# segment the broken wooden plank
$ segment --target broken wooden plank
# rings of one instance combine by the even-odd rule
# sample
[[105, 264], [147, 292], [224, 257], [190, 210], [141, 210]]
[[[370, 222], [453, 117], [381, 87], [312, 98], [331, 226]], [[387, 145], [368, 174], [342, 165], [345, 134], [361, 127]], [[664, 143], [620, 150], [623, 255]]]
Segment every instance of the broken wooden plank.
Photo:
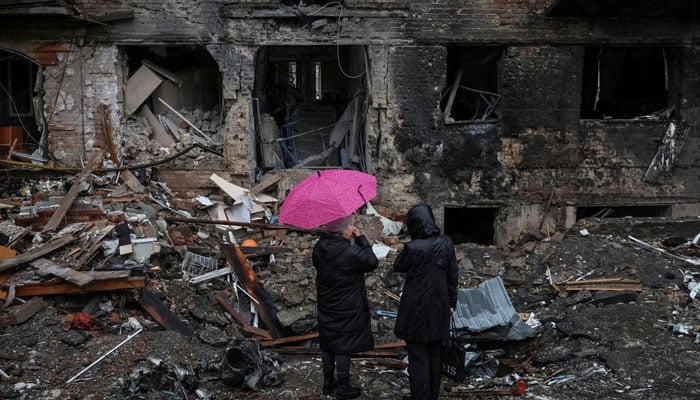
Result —
[[181, 87], [182, 82], [175, 74], [169, 71], [164, 68], [157, 65], [153, 62], [147, 59], [143, 59], [141, 63], [160, 75], [169, 80], [175, 84], [179, 87]]
[[82, 287], [94, 281], [94, 277], [73, 269], [62, 266], [50, 260], [42, 258], [35, 260], [29, 264], [36, 269], [40, 276], [53, 275], [59, 277], [80, 287]]
[[260, 182], [254, 186], [250, 189], [250, 193], [252, 196], [265, 190], [275, 184], [281, 180], [281, 176], [278, 174], [273, 174], [266, 177]]
[[107, 106], [103, 104], [98, 107], [98, 112], [102, 126], [101, 133], [102, 131], [103, 139], [108, 150], [110, 158], [116, 167], [120, 165], [119, 159], [118, 152], [114, 143], [114, 139], [113, 139], [111, 122], [109, 118]]
[[145, 191], [145, 188], [129, 169], [121, 171], [119, 176], [120, 180], [128, 187], [132, 190], [137, 193], [141, 193]]
[[581, 290], [598, 291], [602, 290], [607, 291], [642, 291], [642, 286], [639, 280], [627, 278], [601, 278], [599, 279], [585, 280], [566, 282], [566, 291], [576, 291]]
[[222, 246], [221, 251], [228, 264], [232, 267], [236, 275], [245, 288], [247, 293], [256, 300], [253, 303], [262, 321], [275, 339], [284, 336], [284, 330], [277, 317], [276, 308], [272, 302], [271, 297], [260, 282], [245, 256], [236, 244]]
[[138, 108], [153, 92], [163, 81], [163, 79], [146, 65], [142, 65], [128, 80], [124, 90], [124, 118], [128, 117], [135, 112]]
[[22, 264], [30, 262], [54, 251], [74, 241], [76, 239], [71, 235], [64, 235], [53, 240], [45, 244], [29, 250], [24, 253], [8, 259], [0, 261], [0, 271], [8, 270]]
[[258, 336], [264, 340], [272, 340], [272, 337], [269, 332], [263, 329], [254, 327], [248, 323], [242, 315], [236, 311], [234, 307], [219, 294], [214, 297], [224, 309], [235, 319], [242, 325], [244, 331], [248, 332], [257, 336]]
[[23, 323], [43, 309], [45, 305], [42, 299], [38, 297], [35, 297], [30, 300], [12, 310], [11, 310], [0, 318], [0, 325], [7, 326], [17, 325]]
[[168, 222], [190, 223], [197, 224], [232, 225], [253, 228], [273, 230], [288, 230], [312, 233], [320, 233], [320, 230], [308, 230], [288, 225], [281, 225], [261, 223], [250, 222], [218, 220], [204, 219], [190, 218], [170, 217], [165, 217], [164, 220]]
[[110, 224], [100, 229], [99, 233], [92, 239], [92, 243], [88, 249], [77, 259], [75, 264], [79, 270], [87, 269], [87, 264], [102, 247], [102, 240], [114, 229], [116, 225]]
[[8, 247], [2, 246], [0, 246], [0, 260], [3, 260], [11, 258], [16, 256], [18, 252]]
[[[14, 287], [15, 291], [15, 296], [21, 297], [36, 296], [66, 294], [82, 294], [95, 292], [112, 291], [127, 289], [136, 289], [145, 287], [145, 277], [129, 277], [126, 279], [113, 279], [101, 281], [97, 280], [89, 285], [82, 287], [82, 288], [68, 282], [49, 284], [51, 285], [41, 284], [27, 284]], [[6, 291], [0, 290], [0, 299], [6, 298], [8, 294]]]
[[104, 155], [104, 150], [98, 149], [93, 152], [87, 164], [83, 170], [78, 176], [73, 183], [67, 194], [63, 198], [58, 208], [44, 227], [43, 232], [47, 232], [56, 229], [60, 224], [63, 218], [79, 194], [80, 190], [81, 184], [87, 177], [101, 162]]
[[263, 347], [273, 347], [281, 344], [292, 343], [313, 339], [319, 338], [319, 332], [313, 332], [307, 334], [278, 338], [274, 340], [261, 342]]
[[100, 281], [114, 279], [120, 279], [125, 278], [130, 276], [132, 270], [113, 270], [107, 271], [93, 270], [91, 271], [86, 271], [83, 273], [90, 276], [96, 281]]
[[234, 184], [219, 176], [213, 172], [209, 179], [216, 184], [219, 188], [233, 199], [236, 200], [240, 198], [248, 195], [249, 190]]
[[152, 135], [152, 139], [156, 141], [161, 145], [165, 147], [169, 147], [175, 144], [175, 142], [172, 137], [172, 136], [168, 134], [148, 106], [149, 105], [144, 105], [141, 109], [140, 116], [146, 120], [151, 128]]
[[190, 336], [194, 333], [186, 324], [158, 299], [156, 295], [145, 289], [140, 290], [139, 303], [149, 315], [155, 319], [162, 327], [168, 330], [176, 332], [186, 336]]

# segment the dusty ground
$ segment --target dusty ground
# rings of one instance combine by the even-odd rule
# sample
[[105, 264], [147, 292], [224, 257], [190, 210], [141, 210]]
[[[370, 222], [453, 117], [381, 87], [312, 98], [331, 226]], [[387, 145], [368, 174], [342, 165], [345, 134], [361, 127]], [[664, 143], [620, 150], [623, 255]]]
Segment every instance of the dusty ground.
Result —
[[[540, 399], [694, 399], [700, 397], [700, 371], [693, 327], [699, 324], [698, 302], [691, 300], [681, 270], [693, 272], [693, 265], [631, 244], [628, 234], [654, 244], [673, 236], [689, 240], [700, 231], [700, 221], [675, 222], [660, 220], [625, 219], [621, 220], [585, 220], [572, 229], [545, 240], [526, 239], [506, 250], [474, 245], [459, 245], [461, 287], [470, 287], [501, 273], [517, 312], [533, 313], [542, 324], [535, 338], [518, 342], [478, 343], [475, 348], [485, 351], [480, 364], [462, 385], [444, 380], [443, 398], [500, 398], [493, 390], [509, 390], [519, 378], [528, 382], [526, 397]], [[181, 281], [178, 254], [165, 251], [159, 261], [163, 271], [149, 274], [150, 287], [196, 334], [188, 337], [165, 330], [148, 319], [133, 298], [138, 293], [124, 292], [100, 295], [100, 312], [95, 313], [93, 332], [61, 328], [68, 312], [80, 310], [90, 298], [75, 296], [44, 297], [48, 307], [21, 325], [0, 328], [0, 368], [11, 377], [0, 381], [0, 398], [35, 399], [326, 399], [320, 393], [320, 362], [314, 341], [308, 341], [293, 350], [261, 348], [260, 379], [255, 390], [227, 383], [226, 349], [239, 345], [243, 333], [214, 300], [216, 293], [235, 301], [230, 284], [220, 279], [194, 286]], [[277, 257], [275, 262], [255, 266], [291, 335], [314, 331], [313, 269], [308, 261], [313, 237], [291, 236], [286, 244], [295, 248], [294, 253]], [[407, 377], [399, 367], [391, 367], [402, 359], [404, 350], [398, 349], [398, 358], [366, 357], [353, 360], [353, 375], [364, 391], [363, 399], [398, 399], [407, 392]], [[583, 276], [587, 279], [618, 276], [638, 278], [644, 290], [607, 301], [602, 293], [555, 291], [545, 276], [548, 267], [556, 283]], [[400, 292], [402, 278], [388, 268], [395, 254], [390, 254], [367, 280], [372, 308], [395, 311], [398, 305], [384, 291]], [[147, 328], [69, 385], [65, 382], [126, 338], [131, 328], [122, 325], [134, 316]], [[373, 317], [376, 343], [395, 342], [390, 318]], [[669, 324], [686, 323], [691, 328], [688, 334], [674, 333]], [[591, 232], [587, 237], [580, 234], [582, 227]], [[248, 309], [245, 301], [240, 302], [242, 312]]]

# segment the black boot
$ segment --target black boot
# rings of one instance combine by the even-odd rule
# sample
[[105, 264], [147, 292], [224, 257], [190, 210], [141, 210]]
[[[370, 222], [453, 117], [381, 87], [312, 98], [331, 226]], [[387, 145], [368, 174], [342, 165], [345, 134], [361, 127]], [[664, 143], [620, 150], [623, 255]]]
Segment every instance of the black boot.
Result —
[[333, 374], [328, 375], [324, 373], [324, 377], [322, 389], [322, 394], [326, 395], [330, 395], [336, 387], [337, 386], [337, 382]]
[[361, 389], [359, 387], [351, 386], [349, 382], [349, 378], [339, 378], [336, 394], [337, 399], [353, 399], [359, 397], [361, 393]]

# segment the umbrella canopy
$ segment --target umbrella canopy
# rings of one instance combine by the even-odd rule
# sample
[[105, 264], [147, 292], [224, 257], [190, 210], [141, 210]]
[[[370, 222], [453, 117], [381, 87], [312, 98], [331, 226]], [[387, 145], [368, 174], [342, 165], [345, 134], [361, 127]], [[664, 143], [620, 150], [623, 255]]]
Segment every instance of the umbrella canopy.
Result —
[[315, 172], [297, 185], [290, 191], [281, 207], [279, 219], [283, 223], [307, 229], [311, 229], [351, 214], [377, 195], [376, 177], [359, 171], [334, 169]]

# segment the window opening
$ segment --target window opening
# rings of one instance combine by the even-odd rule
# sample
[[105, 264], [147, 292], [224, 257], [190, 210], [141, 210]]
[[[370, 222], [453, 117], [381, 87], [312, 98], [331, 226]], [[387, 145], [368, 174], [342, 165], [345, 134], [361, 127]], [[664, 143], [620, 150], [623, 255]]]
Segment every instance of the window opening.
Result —
[[464, 243], [476, 243], [484, 245], [491, 245], [495, 244], [495, 223], [498, 212], [498, 208], [490, 207], [464, 207], [460, 208], [444, 207], [444, 231], [446, 235], [450, 237], [455, 244]]
[[[218, 64], [204, 46], [153, 46], [125, 46], [120, 49], [126, 61], [126, 81], [124, 87], [124, 115], [131, 119], [122, 132], [125, 143], [139, 143], [143, 129], [152, 132], [152, 139], [164, 147], [168, 147], [176, 143], [190, 140], [214, 149], [223, 147], [223, 130], [220, 129], [223, 124], [222, 95], [222, 82]], [[148, 155], [144, 151], [129, 151], [126, 159], [140, 160]], [[142, 146], [130, 146], [134, 149]]]
[[615, 218], [634, 217], [638, 218], [643, 217], [662, 217], [670, 215], [670, 206], [666, 205], [654, 205], [652, 206], [580, 206], [576, 208], [576, 219], [578, 220], [584, 218]]
[[498, 67], [502, 52], [502, 48], [486, 47], [470, 47], [459, 46], [447, 48], [447, 87], [443, 90], [440, 104], [446, 124], [461, 123], [475, 121], [491, 121], [500, 119], [500, 99], [498, 84]]
[[[351, 76], [358, 75], [364, 72], [366, 51], [362, 46], [334, 46], [275, 46], [263, 47], [258, 51], [254, 100], [258, 114], [258, 165], [265, 170], [277, 168], [317, 168], [336, 167], [365, 169], [365, 147], [363, 131], [367, 105], [365, 79], [350, 79], [342, 71], [350, 72]], [[296, 81], [284, 78], [296, 75]]]
[[581, 119], [626, 119], [648, 115], [663, 110], [668, 106], [669, 78], [668, 50], [661, 47], [589, 47], [585, 49], [581, 109]]
[[35, 100], [39, 105], [43, 99], [43, 84], [36, 85], [40, 70], [37, 64], [20, 55], [0, 50], [0, 157], [7, 158], [9, 152], [27, 154], [40, 147], [41, 133], [39, 123], [43, 123], [42, 108], [35, 109]]

